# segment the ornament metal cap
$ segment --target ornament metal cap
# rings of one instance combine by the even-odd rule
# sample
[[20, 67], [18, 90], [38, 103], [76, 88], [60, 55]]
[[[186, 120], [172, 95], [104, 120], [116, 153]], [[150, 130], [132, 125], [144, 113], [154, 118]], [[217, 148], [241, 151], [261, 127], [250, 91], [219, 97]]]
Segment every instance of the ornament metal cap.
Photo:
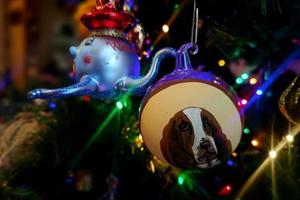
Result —
[[85, 14], [81, 17], [81, 21], [84, 25], [86, 27], [91, 31], [98, 31], [102, 29], [112, 29], [121, 31], [126, 33], [128, 32], [136, 25], [137, 21], [133, 15], [129, 12], [128, 11], [124, 11], [123, 8], [124, 1], [116, 0], [98, 0], [97, 3], [96, 9], [90, 12]]

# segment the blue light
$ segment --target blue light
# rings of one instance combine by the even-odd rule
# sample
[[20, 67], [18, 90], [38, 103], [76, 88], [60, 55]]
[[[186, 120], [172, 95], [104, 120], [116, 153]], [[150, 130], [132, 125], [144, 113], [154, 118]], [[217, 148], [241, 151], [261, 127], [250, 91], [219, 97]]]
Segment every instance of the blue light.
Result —
[[263, 93], [263, 91], [261, 90], [257, 90], [256, 93], [258, 95], [262, 95]]
[[241, 77], [243, 77], [241, 78], [245, 80], [249, 78], [249, 75], [247, 73], [244, 73], [244, 75], [243, 73]]
[[242, 84], [243, 83], [243, 79], [239, 77], [239, 78], [236, 79], [236, 83], [238, 84]]
[[56, 108], [56, 104], [54, 102], [50, 102], [49, 105], [50, 109], [53, 110]]
[[227, 163], [227, 165], [231, 167], [232, 165], [233, 167], [234, 163], [232, 160], [228, 160]]

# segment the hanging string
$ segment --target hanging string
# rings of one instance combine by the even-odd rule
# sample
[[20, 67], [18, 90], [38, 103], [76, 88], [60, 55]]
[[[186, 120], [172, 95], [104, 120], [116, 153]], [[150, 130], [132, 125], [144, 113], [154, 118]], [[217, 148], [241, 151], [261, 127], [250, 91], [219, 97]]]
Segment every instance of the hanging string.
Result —
[[193, 13], [192, 23], [191, 36], [191, 43], [194, 43], [194, 39], [195, 25], [195, 21], [196, 7], [196, 0], [194, 0]]
[[199, 9], [197, 7], [196, 0], [194, 0], [193, 15], [192, 23], [191, 36], [191, 43], [192, 43], [196, 44], [198, 40], [198, 29], [199, 13]]
[[197, 7], [196, 12], [195, 27], [195, 38], [194, 43], [197, 44], [198, 40], [198, 30], [199, 16], [199, 10]]

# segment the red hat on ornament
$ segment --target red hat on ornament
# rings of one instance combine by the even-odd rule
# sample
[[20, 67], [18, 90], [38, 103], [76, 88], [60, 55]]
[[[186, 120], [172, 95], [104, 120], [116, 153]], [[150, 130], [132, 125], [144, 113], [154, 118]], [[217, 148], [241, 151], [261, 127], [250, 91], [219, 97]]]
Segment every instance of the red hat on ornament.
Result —
[[123, 8], [124, 0], [97, 0], [96, 4], [97, 4], [96, 8], [95, 10], [90, 12], [83, 15], [81, 19], [82, 23], [91, 31], [98, 31], [102, 29], [111, 29], [122, 32], [127, 33], [136, 25], [137, 21], [133, 15], [127, 11], [124, 11]]

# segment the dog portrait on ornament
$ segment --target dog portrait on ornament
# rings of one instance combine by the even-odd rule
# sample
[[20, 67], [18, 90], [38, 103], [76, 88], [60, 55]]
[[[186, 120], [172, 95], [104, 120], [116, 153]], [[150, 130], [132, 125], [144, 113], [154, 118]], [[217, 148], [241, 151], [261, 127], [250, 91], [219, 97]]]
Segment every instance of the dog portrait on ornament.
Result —
[[164, 157], [171, 165], [181, 168], [211, 168], [221, 163], [232, 150], [231, 142], [227, 139], [225, 134], [223, 133], [220, 125], [213, 115], [208, 111], [202, 108], [194, 107], [189, 107], [177, 112], [168, 122], [163, 131], [163, 136], [160, 142], [160, 146]]

